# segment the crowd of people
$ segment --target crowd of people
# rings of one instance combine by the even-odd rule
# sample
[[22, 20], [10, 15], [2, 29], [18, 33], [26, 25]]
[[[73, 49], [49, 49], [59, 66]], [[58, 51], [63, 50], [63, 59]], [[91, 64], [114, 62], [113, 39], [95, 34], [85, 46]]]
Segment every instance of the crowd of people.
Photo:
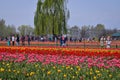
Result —
[[[56, 42], [60, 41], [60, 46], [66, 46], [67, 36], [66, 35], [62, 35], [58, 36], [54, 35], [51, 39], [50, 37], [48, 38], [45, 36], [36, 37], [27, 35], [28, 36], [25, 36], [21, 35], [23, 36], [15, 35], [11, 35], [13, 36], [8, 36], [5, 41], [7, 41], [7, 45], [10, 46], [11, 45], [12, 46], [16, 45], [17, 46], [22, 45], [23, 47], [25, 45], [25, 41], [27, 41], [27, 45], [30, 45], [30, 42], [33, 41], [33, 42], [36, 41], [46, 42], [47, 41], [52, 41]], [[21, 44], [20, 43], [21, 41]]]
[[22, 36], [20, 37], [19, 35], [15, 35], [17, 36], [14, 35], [10, 36], [6, 38], [7, 42], [7, 45], [10, 46], [10, 45], [14, 46], [16, 42], [17, 47], [18, 46], [20, 45], [20, 40], [22, 44], [23, 47], [25, 44], [26, 37], [27, 39], [28, 45], [30, 45], [30, 40], [31, 42], [29, 35], [26, 36], [28, 37]]
[[100, 44], [101, 48], [105, 48], [103, 47], [106, 46], [106, 48], [111, 48], [111, 44], [112, 40], [110, 36], [106, 37], [102, 36], [100, 39]]
[[[22, 45], [20, 46], [25, 46], [25, 42], [27, 46], [28, 44], [28, 46], [32, 44], [30, 44], [32, 40], [32, 42], [37, 41], [46, 42], [47, 41], [52, 42], [56, 42], [58, 44], [59, 41], [59, 45], [62, 46], [67, 46], [67, 41], [73, 42], [77, 40], [71, 38], [70, 36], [68, 39], [67, 35], [62, 34], [64, 35], [60, 34], [62, 35], [53, 35], [52, 37], [48, 36], [50, 37], [46, 36], [38, 36], [38, 37], [26, 35], [26, 36], [21, 35], [23, 36], [19, 36], [17, 33], [17, 35], [13, 35], [9, 36], [6, 38], [7, 44], [9, 46], [16, 46], [14, 45], [18, 46]], [[109, 35], [108, 37], [103, 36], [99, 38], [100, 47], [103, 48], [111, 48], [112, 39]], [[80, 42], [85, 41], [89, 42], [90, 41], [94, 42], [95, 40], [95, 38], [91, 39], [87, 39], [79, 38], [81, 39], [77, 41]], [[118, 47], [116, 44], [116, 49]]]

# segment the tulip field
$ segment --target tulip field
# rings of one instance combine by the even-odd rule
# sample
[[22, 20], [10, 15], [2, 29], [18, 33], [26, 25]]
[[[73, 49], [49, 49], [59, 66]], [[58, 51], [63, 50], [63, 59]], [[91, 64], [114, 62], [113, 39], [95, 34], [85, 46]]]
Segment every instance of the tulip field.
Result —
[[88, 48], [84, 49], [85, 48], [66, 47], [47, 47], [23, 46], [25, 47], [19, 46], [13, 46], [15, 47], [9, 46], [0, 46], [0, 80], [120, 80], [120, 49], [96, 49], [98, 48], [92, 49]]

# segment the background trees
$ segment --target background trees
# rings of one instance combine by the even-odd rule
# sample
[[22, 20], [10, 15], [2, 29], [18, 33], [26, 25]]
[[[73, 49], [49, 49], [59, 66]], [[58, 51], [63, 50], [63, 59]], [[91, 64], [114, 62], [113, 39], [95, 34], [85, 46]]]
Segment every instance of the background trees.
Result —
[[2, 18], [0, 21], [0, 35], [2, 38], [5, 34], [4, 33], [6, 26], [5, 27], [5, 22]]
[[[71, 37], [79, 39], [82, 38], [92, 38], [90, 39], [94, 38], [98, 38], [97, 39], [101, 37], [102, 36], [110, 36], [114, 33], [120, 32], [120, 30], [114, 29], [106, 29], [104, 25], [102, 24], [98, 24], [95, 26], [88, 25], [81, 26], [83, 27], [78, 26], [74, 26], [72, 27], [66, 28], [68, 31], [69, 33], [67, 34]], [[19, 26], [16, 30], [16, 26], [12, 25], [7, 25], [6, 26], [5, 21], [4, 19], [0, 19], [0, 38], [3, 37], [4, 37], [4, 38], [14, 34], [27, 35], [32, 35], [32, 37], [35, 33], [34, 30], [37, 29], [36, 32], [37, 30], [40, 35], [39, 28], [41, 27], [38, 27], [34, 28], [28, 25], [23, 25]], [[46, 33], [45, 31], [46, 35], [47, 33], [50, 34], [50, 31], [52, 35], [52, 29], [48, 29], [51, 27], [46, 27], [48, 28], [45, 28]], [[51, 24], [50, 22], [49, 24]]]
[[98, 38], [102, 36], [106, 36], [105, 33], [105, 26], [102, 24], [97, 24], [95, 27], [95, 33], [97, 38], [98, 36]]
[[[23, 35], [34, 35], [34, 28], [28, 25], [22, 25], [17, 28], [19, 29], [16, 29], [16, 26], [12, 25], [7, 25], [5, 24], [5, 20], [4, 19], [0, 19], [0, 38], [4, 38], [9, 36], [18, 34]], [[19, 32], [18, 33], [18, 31], [19, 31]]]
[[21, 35], [33, 35], [34, 31], [34, 30], [31, 26], [27, 25], [22, 25], [18, 27], [19, 33]]
[[6, 36], [9, 36], [17, 33], [16, 28], [14, 25], [8, 25], [6, 28], [5, 32]]
[[67, 21], [69, 17], [69, 11], [67, 9], [67, 5], [66, 7], [67, 3], [67, 0], [38, 0], [36, 11], [34, 18], [35, 32], [37, 35], [53, 34], [56, 34], [67, 33]]
[[[69, 29], [70, 35], [70, 36], [74, 38], [76, 36], [77, 36], [76, 39], [84, 38], [89, 39], [87, 38], [92, 39], [93, 39], [93, 38], [97, 40], [102, 36], [108, 37], [106, 36], [112, 36], [113, 33], [120, 32], [120, 30], [114, 29], [106, 29], [104, 25], [102, 24], [98, 24], [95, 26], [91, 25], [93, 26], [90, 25], [86, 26], [88, 25], [81, 26], [83, 27], [75, 26], [74, 26]], [[72, 33], [72, 34], [71, 35], [71, 33]], [[77, 33], [77, 34], [76, 35], [76, 33]]]
[[0, 21], [0, 37], [7, 37], [8, 36], [16, 33], [16, 29], [14, 25], [8, 25], [8, 27], [5, 23], [5, 21], [6, 20], [2, 19]]
[[77, 26], [73, 26], [75, 27], [70, 28], [70, 33], [69, 34], [71, 38], [72, 36], [72, 39], [80, 39], [81, 36], [79, 27]]

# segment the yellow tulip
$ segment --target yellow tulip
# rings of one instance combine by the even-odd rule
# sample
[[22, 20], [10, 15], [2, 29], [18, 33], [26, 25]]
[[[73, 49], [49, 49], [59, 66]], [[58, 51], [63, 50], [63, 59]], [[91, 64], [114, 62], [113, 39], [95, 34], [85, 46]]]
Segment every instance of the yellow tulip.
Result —
[[56, 71], [59, 73], [62, 71], [60, 70]]
[[53, 68], [54, 69], [56, 69], [55, 65]]
[[34, 72], [30, 72], [30, 76], [34, 75], [36, 73]]
[[90, 76], [91, 75], [94, 73], [90, 72]]
[[73, 80], [75, 77], [76, 76], [72, 76]]
[[0, 71], [3, 72], [4, 72], [5, 69], [4, 68], [0, 68]]
[[9, 66], [9, 63], [5, 64], [8, 66]]
[[68, 75], [64, 74], [63, 77], [66, 78], [67, 76]]
[[47, 74], [50, 75], [51, 73], [51, 71], [48, 71]]
[[112, 77], [111, 73], [110, 75], [109, 73], [109, 77]]
[[2, 62], [3, 66], [5, 63], [6, 62]]
[[97, 70], [94, 72], [98, 73], [101, 71]]
[[96, 78], [98, 77], [94, 76], [94, 80], [98, 79]]
[[11, 69], [7, 70], [10, 72], [11, 72]]
[[96, 75], [99, 76], [99, 77], [103, 75], [99, 73], [99, 74]]

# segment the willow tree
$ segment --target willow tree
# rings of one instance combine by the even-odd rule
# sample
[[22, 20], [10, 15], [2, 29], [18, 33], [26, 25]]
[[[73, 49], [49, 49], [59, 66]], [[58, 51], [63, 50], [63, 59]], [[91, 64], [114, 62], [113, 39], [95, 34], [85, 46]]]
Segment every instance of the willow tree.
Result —
[[35, 31], [37, 35], [52, 34], [58, 34], [67, 33], [67, 21], [69, 17], [69, 11], [67, 10], [67, 6], [66, 6], [67, 4], [67, 0], [38, 0], [36, 11], [34, 18]]

